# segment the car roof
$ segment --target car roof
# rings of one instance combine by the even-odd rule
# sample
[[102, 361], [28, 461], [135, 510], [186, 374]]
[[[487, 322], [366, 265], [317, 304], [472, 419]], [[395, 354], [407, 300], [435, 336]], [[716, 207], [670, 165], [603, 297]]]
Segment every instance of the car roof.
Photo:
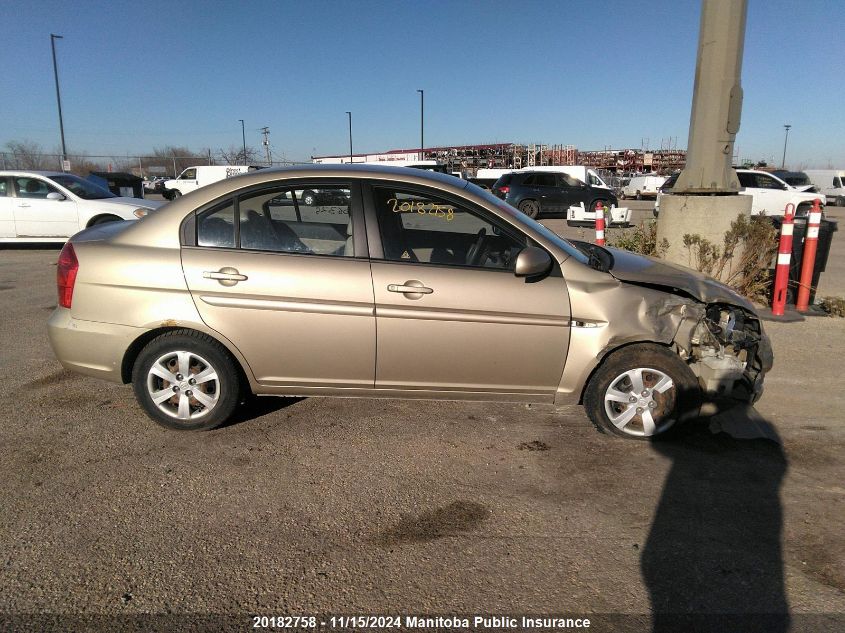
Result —
[[464, 197], [475, 197], [468, 189], [470, 183], [454, 176], [429, 170], [407, 167], [395, 167], [367, 164], [320, 164], [270, 168], [247, 172], [209, 184], [182, 196], [160, 208], [140, 221], [135, 222], [115, 238], [116, 242], [140, 244], [161, 247], [179, 247], [178, 226], [191, 211], [214, 201], [236, 190], [273, 183], [282, 179], [293, 181], [301, 179], [366, 179], [390, 181], [398, 179], [410, 185], [431, 186]]
[[38, 176], [51, 177], [69, 175], [75, 175], [65, 172], [38, 170], [0, 170], [0, 176], [18, 176], [22, 175], [27, 176], [37, 175]]

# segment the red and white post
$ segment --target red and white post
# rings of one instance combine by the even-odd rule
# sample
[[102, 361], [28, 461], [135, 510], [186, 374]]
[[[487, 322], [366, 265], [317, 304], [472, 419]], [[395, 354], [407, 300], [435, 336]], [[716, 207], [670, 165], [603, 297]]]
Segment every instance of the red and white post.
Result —
[[596, 206], [595, 213], [595, 224], [596, 236], [595, 243], [598, 245], [605, 245], [605, 212], [602, 201], [598, 201]]
[[777, 259], [772, 306], [772, 316], [784, 316], [790, 267], [793, 236], [795, 207], [792, 203], [786, 205], [781, 231]]
[[802, 262], [798, 293], [796, 303], [796, 311], [805, 312], [809, 309], [809, 300], [816, 254], [821, 217], [820, 200], [816, 199], [810, 212], [807, 227], [802, 258]]

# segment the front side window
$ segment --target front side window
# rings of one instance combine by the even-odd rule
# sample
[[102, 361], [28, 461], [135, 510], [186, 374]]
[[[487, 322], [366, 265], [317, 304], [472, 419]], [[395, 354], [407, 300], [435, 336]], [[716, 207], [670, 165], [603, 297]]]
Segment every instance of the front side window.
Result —
[[190, 169], [186, 169], [179, 177], [179, 179], [192, 180], [196, 179], [197, 170], [194, 168]]
[[14, 180], [16, 195], [21, 198], [45, 199], [49, 193], [58, 192], [56, 189], [50, 186], [45, 182], [37, 178], [23, 177], [16, 177]]
[[843, 186], [839, 177], [834, 177], [833, 182], [833, 187], [835, 188], [839, 188]]
[[7, 188], [8, 190], [7, 180], [4, 178], [0, 178], [0, 197], [7, 197]]
[[477, 267], [507, 270], [513, 270], [518, 252], [526, 247], [526, 237], [507, 227], [501, 226], [477, 213], [443, 199], [423, 193], [386, 188], [377, 188], [374, 193], [384, 251], [385, 259], [392, 261]]

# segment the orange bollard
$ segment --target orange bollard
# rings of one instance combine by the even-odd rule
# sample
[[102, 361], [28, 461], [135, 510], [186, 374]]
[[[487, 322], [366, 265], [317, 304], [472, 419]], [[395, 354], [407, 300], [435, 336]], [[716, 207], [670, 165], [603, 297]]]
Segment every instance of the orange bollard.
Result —
[[794, 222], [794, 205], [790, 203], [786, 207], [781, 232], [777, 259], [772, 306], [772, 316], [784, 316], [790, 267]]
[[605, 245], [605, 218], [603, 205], [601, 201], [599, 201], [596, 206], [595, 215], [595, 222], [596, 238], [595, 243], [599, 245]]
[[816, 199], [809, 215], [804, 246], [798, 293], [796, 303], [796, 311], [805, 312], [809, 309], [809, 299], [818, 240], [821, 217], [820, 200]]

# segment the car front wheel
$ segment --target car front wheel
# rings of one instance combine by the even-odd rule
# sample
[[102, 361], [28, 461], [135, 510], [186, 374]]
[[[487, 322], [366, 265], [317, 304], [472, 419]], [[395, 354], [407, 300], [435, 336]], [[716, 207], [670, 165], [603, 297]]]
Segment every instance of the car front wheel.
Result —
[[241, 384], [235, 361], [221, 345], [205, 334], [190, 330], [175, 330], [158, 336], [145, 346], [137, 358], [133, 367], [132, 380], [136, 398], [149, 417], [166, 428], [177, 430], [205, 430], [215, 428], [230, 418], [240, 399]]
[[670, 349], [654, 344], [637, 344], [622, 349], [611, 354], [591, 377], [584, 394], [584, 404], [587, 414], [599, 430], [628, 438], [646, 440], [674, 431], [679, 423], [698, 414], [701, 397], [698, 381], [688, 366]]

